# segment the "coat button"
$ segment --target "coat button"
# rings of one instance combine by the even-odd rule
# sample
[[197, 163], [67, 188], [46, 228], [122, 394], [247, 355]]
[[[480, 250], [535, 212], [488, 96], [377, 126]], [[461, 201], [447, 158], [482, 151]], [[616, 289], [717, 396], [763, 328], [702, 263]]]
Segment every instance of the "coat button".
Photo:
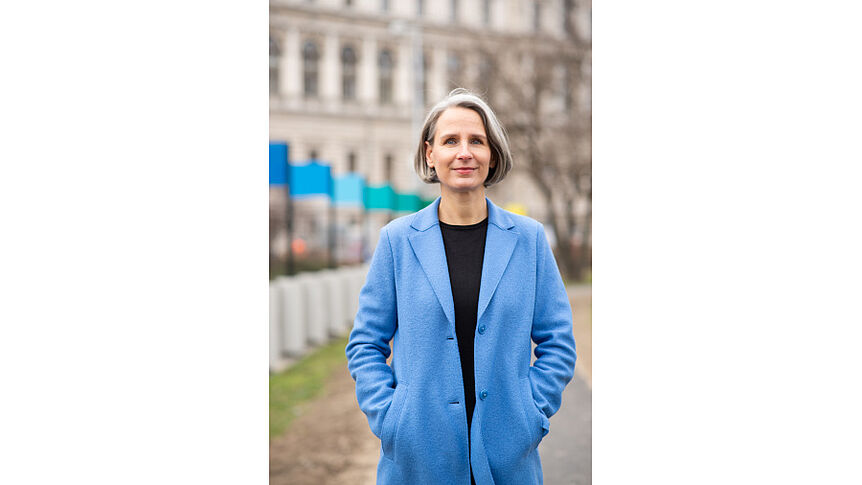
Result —
[[478, 333], [480, 334], [484, 334], [486, 330], [486, 326], [483, 324], [478, 327]]
[[482, 390], [479, 395], [479, 396], [481, 400], [485, 400], [487, 398], [488, 394], [487, 390]]

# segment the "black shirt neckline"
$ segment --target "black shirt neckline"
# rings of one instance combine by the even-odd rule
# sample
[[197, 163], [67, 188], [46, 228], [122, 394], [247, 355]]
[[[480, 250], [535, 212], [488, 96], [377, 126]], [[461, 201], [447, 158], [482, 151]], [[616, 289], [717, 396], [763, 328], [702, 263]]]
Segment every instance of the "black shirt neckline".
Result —
[[441, 221], [438, 221], [441, 226], [447, 228], [447, 229], [466, 230], [478, 228], [482, 226], [487, 224], [489, 218], [487, 217], [480, 222], [468, 225], [458, 225], [448, 224]]

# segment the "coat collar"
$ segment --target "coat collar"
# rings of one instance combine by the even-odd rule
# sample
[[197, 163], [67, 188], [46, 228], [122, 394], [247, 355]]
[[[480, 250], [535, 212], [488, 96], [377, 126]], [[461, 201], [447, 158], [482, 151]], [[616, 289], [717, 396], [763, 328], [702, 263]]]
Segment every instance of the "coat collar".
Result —
[[[439, 226], [438, 209], [440, 200], [439, 196], [433, 203], [416, 213], [410, 225], [416, 230], [409, 235], [409, 242], [441, 305], [448, 320], [454, 331], [454, 306], [444, 244]], [[518, 234], [513, 221], [507, 212], [499, 208], [486, 198], [489, 219], [483, 263], [478, 304], [477, 323], [479, 322], [493, 295], [508, 264], [518, 239]]]
[[[439, 224], [438, 211], [441, 197], [437, 197], [435, 201], [430, 204], [416, 213], [411, 223], [411, 227], [420, 231], [425, 231], [434, 226]], [[487, 197], [485, 198], [488, 210], [489, 224], [495, 224], [499, 229], [507, 230], [514, 227], [514, 223], [508, 213], [494, 204]]]

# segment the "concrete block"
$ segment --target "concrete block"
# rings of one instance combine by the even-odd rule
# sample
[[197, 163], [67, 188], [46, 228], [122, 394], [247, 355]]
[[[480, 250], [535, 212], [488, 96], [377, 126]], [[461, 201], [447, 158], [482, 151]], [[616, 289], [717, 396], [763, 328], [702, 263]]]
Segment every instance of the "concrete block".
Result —
[[339, 337], [344, 334], [346, 325], [344, 320], [345, 310], [345, 300], [346, 296], [343, 283], [343, 272], [340, 270], [324, 271], [321, 278], [324, 284], [328, 312], [327, 317], [329, 331], [331, 336], [335, 337]]
[[281, 341], [282, 355], [291, 358], [298, 358], [306, 353], [308, 345], [308, 335], [306, 321], [306, 301], [302, 293], [301, 283], [294, 277], [279, 279], [278, 286], [283, 303], [281, 326]]
[[283, 304], [280, 292], [277, 283], [271, 281], [270, 285], [269, 306], [269, 366], [270, 372], [275, 373], [280, 372], [285, 369], [287, 365], [286, 361], [282, 356], [281, 322], [283, 313]]
[[318, 272], [310, 272], [297, 275], [297, 280], [300, 284], [302, 288], [302, 297], [304, 300], [306, 310], [305, 314], [305, 318], [307, 337], [309, 344], [316, 346], [322, 345], [328, 342], [329, 338], [327, 300], [325, 292], [325, 287], [322, 275]]

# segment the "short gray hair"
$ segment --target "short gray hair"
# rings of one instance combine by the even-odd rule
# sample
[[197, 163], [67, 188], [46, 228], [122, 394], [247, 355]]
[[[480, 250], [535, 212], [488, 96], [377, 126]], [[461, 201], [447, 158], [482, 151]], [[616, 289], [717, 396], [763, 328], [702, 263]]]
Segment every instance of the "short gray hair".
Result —
[[447, 109], [455, 107], [467, 108], [477, 112], [483, 123], [491, 153], [491, 161], [495, 162], [495, 168], [489, 168], [489, 173], [484, 183], [484, 187], [489, 187], [503, 180], [513, 167], [513, 160], [509, 146], [508, 137], [504, 128], [491, 108], [477, 95], [463, 88], [458, 88], [453, 90], [430, 110], [424, 122], [418, 149], [414, 159], [414, 169], [422, 180], [427, 183], [439, 183], [435, 169], [427, 165], [425, 156], [426, 152], [426, 142], [433, 144], [437, 122], [441, 114]]

